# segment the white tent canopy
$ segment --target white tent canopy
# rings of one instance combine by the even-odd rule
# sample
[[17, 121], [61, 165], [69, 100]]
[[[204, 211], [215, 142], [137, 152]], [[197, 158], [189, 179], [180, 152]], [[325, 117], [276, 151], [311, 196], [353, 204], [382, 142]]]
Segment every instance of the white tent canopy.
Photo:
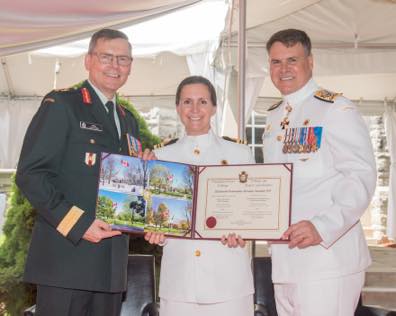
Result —
[[93, 31], [105, 27], [121, 27], [142, 21], [203, 0], [118, 0], [106, 1], [102, 0], [74, 1], [47, 0], [31, 1], [13, 0], [1, 3], [0, 20], [0, 56], [13, 54], [72, 41], [90, 36]]

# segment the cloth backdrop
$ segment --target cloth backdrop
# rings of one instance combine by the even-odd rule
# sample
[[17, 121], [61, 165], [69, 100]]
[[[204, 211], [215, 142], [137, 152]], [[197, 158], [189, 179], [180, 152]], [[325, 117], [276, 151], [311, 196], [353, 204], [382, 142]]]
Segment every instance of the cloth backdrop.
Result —
[[387, 143], [388, 148], [390, 155], [389, 182], [388, 208], [387, 209], [387, 234], [390, 239], [396, 240], [396, 104], [393, 102], [389, 104], [385, 104], [384, 120]]

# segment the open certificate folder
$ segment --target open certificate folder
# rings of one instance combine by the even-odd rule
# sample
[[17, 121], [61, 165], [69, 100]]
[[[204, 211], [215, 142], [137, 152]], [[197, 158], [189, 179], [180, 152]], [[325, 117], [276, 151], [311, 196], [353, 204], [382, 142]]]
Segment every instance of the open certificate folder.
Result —
[[143, 233], [147, 231], [160, 231], [169, 236], [194, 239], [219, 239], [224, 235], [234, 232], [245, 239], [278, 240], [290, 224], [291, 193], [292, 181], [292, 164], [269, 164], [201, 166], [157, 160], [146, 161], [133, 157], [115, 154], [102, 153], [98, 192], [96, 216], [112, 225], [113, 229], [131, 233]]

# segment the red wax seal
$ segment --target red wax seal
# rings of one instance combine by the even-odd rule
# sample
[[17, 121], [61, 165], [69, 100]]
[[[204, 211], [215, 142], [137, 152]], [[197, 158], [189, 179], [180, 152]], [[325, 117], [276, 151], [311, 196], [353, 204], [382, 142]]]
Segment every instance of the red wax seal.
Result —
[[211, 216], [212, 217], [208, 217], [206, 221], [206, 224], [208, 228], [214, 228], [216, 226], [217, 222], [215, 217]]

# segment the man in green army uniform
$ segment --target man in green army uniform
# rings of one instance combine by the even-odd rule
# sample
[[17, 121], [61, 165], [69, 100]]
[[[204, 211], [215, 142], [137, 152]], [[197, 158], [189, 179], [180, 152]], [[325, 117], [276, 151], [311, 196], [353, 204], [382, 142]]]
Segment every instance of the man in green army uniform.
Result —
[[128, 236], [112, 230], [109, 224], [95, 218], [95, 210], [98, 178], [100, 170], [99, 162], [100, 152], [127, 154], [128, 148], [126, 134], [138, 139], [139, 133], [136, 120], [130, 112], [116, 104], [116, 92], [126, 81], [130, 73], [132, 60], [131, 53], [131, 46], [126, 35], [118, 30], [104, 29], [97, 32], [92, 36], [88, 52], [85, 58], [85, 65], [90, 77], [80, 88], [54, 91], [45, 96], [27, 131], [20, 158], [15, 182], [37, 211], [37, 215], [26, 265], [24, 281], [37, 284], [37, 294], [36, 311], [37, 315], [51, 316], [82, 315], [106, 316], [119, 315], [122, 302], [122, 292], [126, 290], [126, 280], [128, 245]]

